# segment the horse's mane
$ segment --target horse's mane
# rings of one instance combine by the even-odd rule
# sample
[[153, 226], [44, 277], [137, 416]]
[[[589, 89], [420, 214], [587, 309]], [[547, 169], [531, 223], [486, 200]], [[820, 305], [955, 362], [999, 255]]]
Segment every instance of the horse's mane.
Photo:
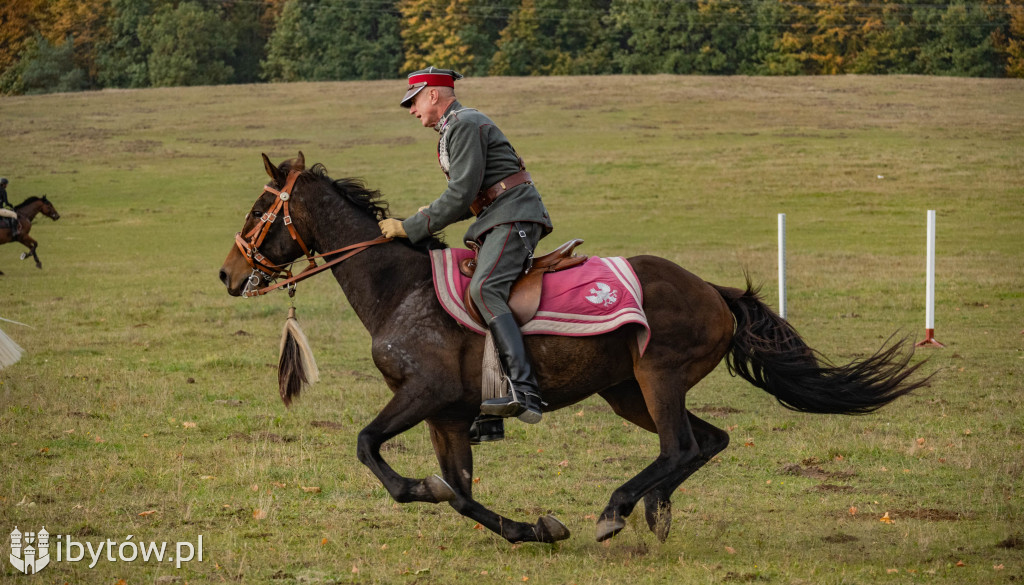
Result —
[[[316, 179], [328, 185], [337, 194], [351, 203], [358, 209], [374, 218], [378, 222], [389, 217], [389, 205], [379, 190], [368, 188], [362, 180], [357, 178], [346, 178], [335, 180], [328, 175], [325, 167], [322, 163], [317, 163], [303, 172], [303, 176]], [[408, 244], [417, 249], [426, 250], [447, 248], [447, 244], [441, 238], [434, 236], [423, 242], [414, 244], [403, 238], [398, 239], [402, 242]], [[280, 167], [282, 171], [287, 172], [286, 166], [287, 162]]]
[[37, 196], [30, 196], [21, 203], [14, 207], [17, 209], [37, 201], [43, 199]]

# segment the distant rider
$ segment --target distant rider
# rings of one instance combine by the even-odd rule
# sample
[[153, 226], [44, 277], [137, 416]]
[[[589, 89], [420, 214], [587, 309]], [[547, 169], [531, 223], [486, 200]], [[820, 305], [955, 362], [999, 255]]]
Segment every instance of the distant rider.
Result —
[[7, 223], [10, 230], [11, 228], [11, 239], [14, 240], [20, 235], [20, 223], [18, 216], [13, 206], [9, 201], [7, 191], [8, 179], [4, 178], [0, 178], [0, 217], [7, 218]]

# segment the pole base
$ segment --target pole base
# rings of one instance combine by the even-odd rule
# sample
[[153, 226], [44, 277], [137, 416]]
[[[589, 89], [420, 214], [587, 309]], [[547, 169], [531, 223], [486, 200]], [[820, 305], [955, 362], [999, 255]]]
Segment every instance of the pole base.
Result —
[[944, 348], [945, 346], [934, 338], [934, 329], [926, 329], [926, 338], [923, 340], [915, 344], [915, 347], [931, 347]]

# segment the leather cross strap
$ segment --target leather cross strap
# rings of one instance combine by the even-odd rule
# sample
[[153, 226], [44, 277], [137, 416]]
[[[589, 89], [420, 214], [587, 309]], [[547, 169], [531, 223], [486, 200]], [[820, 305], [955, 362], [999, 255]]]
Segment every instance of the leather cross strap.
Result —
[[470, 206], [470, 210], [473, 215], [477, 216], [493, 203], [498, 197], [510, 189], [517, 186], [527, 183], [533, 183], [529, 172], [524, 169], [516, 173], [507, 177], [485, 190], [481, 190]]
[[[236, 244], [252, 268], [260, 271], [273, 278], [282, 272], [266, 262], [266, 258], [258, 250], [278, 216], [278, 212], [283, 212], [283, 220], [287, 227], [292, 238], [297, 241], [307, 257], [312, 256], [292, 225], [288, 204], [290, 193], [301, 172], [293, 170], [289, 173], [284, 188], [280, 190], [265, 185], [264, 191], [277, 195], [274, 204], [269, 211], [264, 212], [255, 226], [243, 236], [241, 233], [236, 234]], [[316, 263], [310, 260], [311, 268]], [[290, 277], [290, 272], [284, 272]]]

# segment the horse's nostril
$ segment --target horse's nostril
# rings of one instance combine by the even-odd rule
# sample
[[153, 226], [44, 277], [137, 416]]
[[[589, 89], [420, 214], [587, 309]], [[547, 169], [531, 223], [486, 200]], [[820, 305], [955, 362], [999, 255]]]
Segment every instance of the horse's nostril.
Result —
[[222, 268], [219, 272], [219, 277], [222, 283], [226, 285], [228, 285], [228, 275], [226, 271]]

